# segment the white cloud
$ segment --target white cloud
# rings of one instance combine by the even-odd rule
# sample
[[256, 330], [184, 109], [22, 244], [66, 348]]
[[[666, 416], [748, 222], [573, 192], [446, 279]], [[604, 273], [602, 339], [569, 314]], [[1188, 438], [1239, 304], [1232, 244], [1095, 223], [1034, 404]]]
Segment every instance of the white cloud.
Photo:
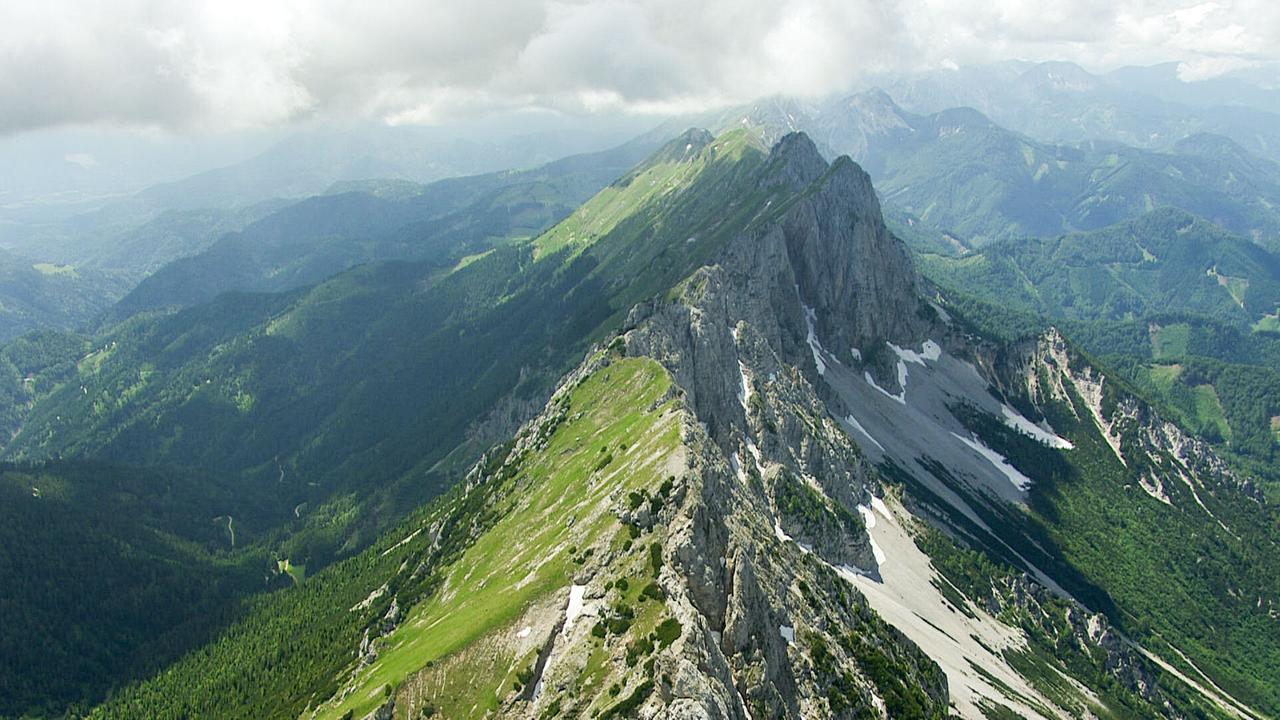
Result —
[[1017, 0], [708, 0], [396, 0], [287, 0], [192, 3], [175, 0], [119, 0], [97, 3], [44, 0], [0, 5], [0, 133], [62, 124], [83, 124], [223, 129], [277, 124], [314, 116], [376, 118], [398, 123], [432, 122], [486, 110], [538, 107], [590, 112], [612, 111], [665, 112], [701, 109], [775, 93], [814, 95], [843, 90], [871, 72], [948, 66], [1012, 58], [1074, 60], [1095, 71], [1126, 64], [1182, 61], [1181, 76], [1190, 81], [1280, 58], [1280, 4], [1270, 0], [1064, 0], [1058, 4]]
[[81, 153], [68, 153], [64, 155], [64, 160], [67, 162], [85, 169], [91, 168], [97, 165], [96, 159], [92, 154], [80, 152]]

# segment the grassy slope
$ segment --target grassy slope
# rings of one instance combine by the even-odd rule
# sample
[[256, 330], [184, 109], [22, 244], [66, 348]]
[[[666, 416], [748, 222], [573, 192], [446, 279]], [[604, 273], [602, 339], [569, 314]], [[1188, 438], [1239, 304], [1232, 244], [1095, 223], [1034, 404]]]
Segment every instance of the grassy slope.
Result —
[[[655, 406], [670, 385], [669, 375], [650, 360], [621, 360], [596, 371], [572, 392], [563, 411], [536, 431], [551, 439], [544, 451], [522, 455], [507, 445], [490, 455], [473, 490], [456, 489], [417, 511], [363, 553], [325, 568], [301, 585], [247, 601], [245, 615], [218, 638], [152, 678], [119, 693], [92, 713], [94, 718], [291, 718], [317, 707], [325, 717], [341, 715], [339, 705], [323, 704], [341, 690], [365, 628], [378, 628], [394, 597], [408, 613], [400, 628], [383, 641], [379, 662], [355, 675], [361, 688], [340, 707], [371, 707], [381, 702], [385, 684], [399, 683], [430, 662], [443, 669], [456, 661], [469, 666], [430, 696], [446, 717], [460, 716], [456, 708], [491, 707], [511, 681], [515, 664], [467, 651], [508, 627], [526, 605], [563, 590], [590, 540], [598, 553], [629, 538], [612, 515], [601, 512], [610, 491], [631, 488], [658, 489], [665, 459], [679, 446], [679, 428], [669, 402]], [[658, 609], [649, 607], [637, 614], [636, 627], [655, 626]], [[623, 557], [613, 567], [618, 573], [641, 572]], [[646, 556], [642, 538], [631, 555]], [[570, 536], [563, 520], [576, 516]], [[596, 668], [602, 678], [617, 670]], [[642, 583], [633, 582], [631, 595], [636, 595]], [[597, 470], [605, 454], [613, 459]]]
[[[567, 410], [573, 419], [559, 426], [546, 449], [520, 462], [513, 502], [502, 518], [447, 570], [441, 590], [414, 611], [383, 645], [376, 663], [356, 675], [354, 691], [342, 702], [325, 706], [319, 717], [338, 718], [348, 709], [361, 716], [383, 702], [381, 687], [398, 686], [418, 669], [462, 655], [464, 660], [449, 667], [456, 679], [433, 695], [435, 706], [445, 718], [478, 717], [497, 708], [498, 700], [510, 686], [518, 657], [495, 657], [489, 652], [468, 652], [483, 638], [494, 633], [516, 633], [512, 625], [527, 606], [567, 587], [576, 566], [572, 548], [595, 547], [616, 535], [622, 525], [606, 508], [610, 494], [641, 489], [656, 491], [679, 444], [679, 424], [668, 403], [653, 407], [670, 386], [670, 378], [660, 366], [649, 360], [622, 360], [591, 375], [572, 393]], [[613, 461], [597, 470], [607, 457]]]
[[[445, 273], [413, 265], [389, 265], [352, 270], [308, 291], [268, 296], [225, 296], [211, 304], [163, 318], [140, 318], [119, 328], [98, 346], [105, 349], [35, 407], [9, 451], [15, 457], [38, 458], [54, 454], [108, 457], [135, 463], [180, 463], [261, 482], [278, 481], [290, 508], [304, 501], [317, 512], [329, 502], [378, 505], [360, 510], [359, 517], [382, 516], [375, 528], [340, 527], [341, 521], [287, 554], [301, 562], [324, 562], [356, 532], [362, 533], [348, 548], [369, 542], [374, 531], [441, 488], [432, 467], [465, 440], [468, 428], [510, 392], [520, 401], [539, 396], [595, 340], [611, 330], [634, 303], [665, 290], [714, 253], [728, 234], [749, 220], [759, 206], [751, 195], [765, 154], [742, 132], [718, 140], [687, 158], [659, 157], [582, 209], [587, 214], [607, 205], [617, 210], [592, 239], [543, 252], [572, 230], [557, 228], [541, 239], [497, 249]], [[373, 501], [357, 492], [371, 485], [391, 488]], [[483, 448], [470, 447], [450, 464], [462, 467]], [[563, 228], [582, 221], [576, 214]]]

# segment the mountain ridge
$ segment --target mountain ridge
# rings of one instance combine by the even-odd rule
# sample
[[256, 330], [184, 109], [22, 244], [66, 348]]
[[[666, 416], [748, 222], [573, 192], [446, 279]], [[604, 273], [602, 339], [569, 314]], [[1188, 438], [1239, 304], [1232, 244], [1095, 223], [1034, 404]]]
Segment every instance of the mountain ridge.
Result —
[[[361, 526], [373, 538], [339, 535], [346, 547], [301, 585], [266, 597], [215, 641], [151, 679], [118, 692], [94, 716], [365, 717], [447, 716], [869, 717], [1099, 716], [1252, 717], [1278, 703], [1265, 679], [1280, 651], [1266, 624], [1278, 600], [1264, 579], [1280, 563], [1264, 532], [1276, 515], [1206, 447], [1153, 413], [1055, 334], [1013, 348], [984, 338], [919, 276], [906, 246], [887, 230], [870, 177], [847, 157], [828, 164], [808, 136], [788, 133], [766, 152], [752, 131], [680, 139], [529, 243], [496, 250], [427, 281], [414, 266], [364, 269], [286, 297], [233, 296], [267, 317], [243, 319], [246, 337], [186, 324], [209, 307], [173, 316], [163, 346], [245, 344], [299, 342], [349, 349], [339, 330], [382, 302], [368, 288], [412, 287], [408, 311], [384, 319], [385, 328], [422, 339], [406, 351], [380, 345], [361, 367], [359, 394], [339, 399], [365, 426], [321, 425], [352, 430], [334, 450], [348, 469], [387, 453], [406, 463], [444, 463], [443, 420], [449, 397], [424, 415], [409, 383], [377, 385], [377, 378], [431, 377], [521, 402], [479, 442], [496, 444], [472, 464], [460, 449], [452, 462], [470, 467], [460, 485], [384, 524]], [[448, 377], [429, 338], [468, 358], [501, 341], [505, 367]], [[370, 424], [378, 413], [410, 420], [390, 437], [414, 448], [359, 444], [386, 431]], [[372, 509], [321, 504], [310, 513], [394, 516], [389, 493]], [[132, 382], [126, 337], [96, 362]], [[423, 475], [390, 473], [392, 484], [408, 495], [422, 490]], [[302, 474], [294, 462], [266, 469], [331, 479], [342, 492], [360, 489], [350, 478]], [[174, 356], [173, 389], [204, 372]], [[431, 308], [451, 319], [428, 334], [415, 316]], [[536, 333], [536, 323], [571, 316], [576, 324]], [[249, 375], [236, 390], [267, 398]], [[284, 559], [303, 560], [305, 546], [295, 542]], [[348, 301], [362, 313], [333, 314]]]

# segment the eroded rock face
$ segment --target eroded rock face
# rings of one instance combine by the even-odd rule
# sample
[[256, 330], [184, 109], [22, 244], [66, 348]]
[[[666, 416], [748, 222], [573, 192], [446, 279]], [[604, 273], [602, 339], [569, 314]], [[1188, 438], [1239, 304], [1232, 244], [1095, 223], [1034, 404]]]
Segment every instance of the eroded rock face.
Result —
[[[778, 208], [766, 208], [748, 230], [729, 241], [716, 262], [697, 271], [683, 286], [677, 302], [655, 301], [635, 307], [628, 320], [627, 352], [655, 358], [671, 371], [699, 417], [740, 478], [757, 477], [770, 487], [767, 498], [787, 497], [795, 510], [810, 505], [808, 517], [774, 510], [778, 527], [807, 531], [803, 540], [830, 563], [871, 568], [875, 562], [856, 518], [855, 506], [867, 502], [871, 473], [849, 437], [830, 420], [822, 397], [821, 377], [827, 361], [814, 348], [819, 345], [854, 363], [854, 347], [883, 347], [886, 340], [908, 344], [928, 331], [930, 312], [918, 298], [916, 276], [904, 245], [886, 232], [869, 178], [847, 158], [828, 167], [806, 136], [790, 134], [776, 145], [759, 182], [763, 187], [787, 186], [794, 194]], [[801, 482], [786, 493], [771, 492], [784, 478]]]
[[1261, 503], [1264, 498], [1261, 489], [1235, 473], [1207, 442], [1184, 431], [1111, 381], [1081, 358], [1069, 345], [1059, 331], [1051, 328], [1040, 337], [1013, 352], [1004, 368], [994, 374], [1013, 394], [1026, 397], [1036, 404], [1057, 400], [1072, 408], [1070, 401], [1072, 392], [1082, 398], [1088, 416], [1122, 463], [1128, 466], [1135, 457], [1152, 467], [1152, 475], [1139, 478], [1149, 493], [1158, 494], [1151, 489], [1167, 483], [1181, 483], [1195, 492], [1207, 489], [1237, 493]]
[[[882, 347], [886, 341], [909, 343], [925, 335], [930, 321], [917, 298], [915, 274], [905, 248], [885, 230], [869, 178], [847, 158], [828, 167], [806, 136], [785, 136], [772, 152], [760, 185], [783, 185], [795, 193], [779, 207], [766, 207], [746, 231], [728, 242], [719, 257], [687, 280], [675, 302], [656, 301], [635, 307], [627, 320], [626, 354], [653, 357], [672, 373], [697, 424], [687, 432], [690, 484], [682, 510], [669, 521], [669, 551], [694, 614], [688, 621], [703, 629], [687, 639], [662, 717], [844, 717], [884, 708], [874, 685], [860, 670], [843, 634], [859, 627], [867, 607], [855, 590], [833, 572], [832, 566], [876, 567], [857, 509], [877, 487], [874, 473], [854, 443], [829, 417], [822, 395], [822, 361], [813, 344], [828, 344], [852, 363], [854, 347]], [[944, 715], [947, 689], [934, 665], [920, 655], [920, 685]], [[682, 671], [687, 664], [728, 671], [729, 695], [707, 687], [708, 677]]]
[[868, 175], [848, 158], [839, 158], [804, 198], [792, 207], [772, 235], [780, 233], [804, 303], [815, 311], [818, 335], [823, 344], [842, 357], [848, 349], [878, 347], [888, 340], [904, 346], [923, 340], [926, 319], [921, 317], [917, 278], [906, 246], [890, 235], [883, 222], [879, 205]]
[[[1158, 683], [1149, 661], [1142, 657], [1122, 635], [1111, 626], [1105, 615], [1092, 612], [1075, 602], [1063, 600], [1025, 574], [1006, 579], [992, 587], [985, 601], [988, 610], [995, 615], [1006, 613], [1029, 620], [1047, 632], [1075, 645], [1087, 657], [1102, 657], [1102, 667], [1120, 685], [1163, 710], [1166, 717], [1182, 717], [1168, 701]], [[1064, 604], [1068, 607], [1060, 619], [1055, 609]]]
[[[665, 608], [683, 629], [676, 640], [656, 650], [640, 673], [650, 684], [633, 677], [610, 703], [635, 700], [627, 716], [662, 718], [886, 717], [886, 693], [860, 653], [881, 647], [895, 661], [931, 717], [946, 717], [947, 685], [939, 669], [909, 641], [877, 621], [860, 594], [833, 567], [875, 568], [875, 558], [857, 509], [879, 490], [873, 469], [826, 409], [818, 345], [828, 343], [853, 363], [853, 347], [914, 339], [926, 324], [916, 304], [915, 276], [904, 248], [885, 231], [869, 180], [851, 161], [828, 166], [805, 136], [784, 137], [772, 152], [757, 182], [770, 200], [741, 234], [727, 240], [718, 257], [683, 283], [675, 300], [655, 300], [632, 309], [621, 341], [625, 355], [652, 357], [671, 373], [682, 416], [681, 455], [684, 464], [657, 509], [623, 496], [611, 499], [611, 513], [649, 538], [661, 538], [661, 572], [656, 576]], [[590, 654], [641, 640], [593, 633], [577, 624], [572, 631], [553, 632], [548, 641], [553, 660], [536, 680], [541, 690], [507, 700], [502, 715], [533, 718], [553, 709], [585, 708], [584, 696], [602, 689], [581, 686], [572, 668], [584, 667]], [[610, 563], [619, 560], [608, 550], [579, 568], [573, 579], [586, 603], [605, 618]], [[539, 433], [528, 430], [516, 440], [516, 449], [536, 447]], [[599, 367], [599, 356], [568, 377], [567, 386]], [[542, 422], [549, 425], [557, 411], [554, 398]]]

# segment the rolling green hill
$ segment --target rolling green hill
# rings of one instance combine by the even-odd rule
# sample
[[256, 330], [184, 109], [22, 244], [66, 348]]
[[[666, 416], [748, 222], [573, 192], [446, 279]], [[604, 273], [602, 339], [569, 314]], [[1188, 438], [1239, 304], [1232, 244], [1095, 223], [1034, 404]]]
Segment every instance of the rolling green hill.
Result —
[[229, 291], [278, 292], [313, 284], [359, 264], [395, 260], [419, 261], [447, 267], [466, 255], [483, 252], [499, 244], [535, 235], [571, 213], [578, 205], [643, 159], [654, 147], [653, 141], [642, 138], [613, 149], [566, 158], [535, 168], [444, 180], [427, 185], [389, 181], [340, 184], [330, 192], [293, 203], [223, 238], [193, 256], [176, 259], [146, 278], [111, 310], [109, 320], [117, 322], [140, 312], [199, 305]]
[[1195, 314], [1238, 325], [1253, 325], [1280, 308], [1280, 258], [1245, 240], [1176, 208], [1165, 208], [1101, 230], [1061, 236], [1051, 239], [1020, 239], [998, 242], [962, 258], [933, 255], [920, 256], [921, 270], [940, 283], [992, 302], [1009, 303], [1055, 319], [1119, 321], [1171, 313]]
[[27, 332], [44, 329], [76, 330], [86, 325], [125, 293], [129, 285], [124, 279], [111, 274], [87, 268], [34, 261], [0, 250], [0, 343]]

